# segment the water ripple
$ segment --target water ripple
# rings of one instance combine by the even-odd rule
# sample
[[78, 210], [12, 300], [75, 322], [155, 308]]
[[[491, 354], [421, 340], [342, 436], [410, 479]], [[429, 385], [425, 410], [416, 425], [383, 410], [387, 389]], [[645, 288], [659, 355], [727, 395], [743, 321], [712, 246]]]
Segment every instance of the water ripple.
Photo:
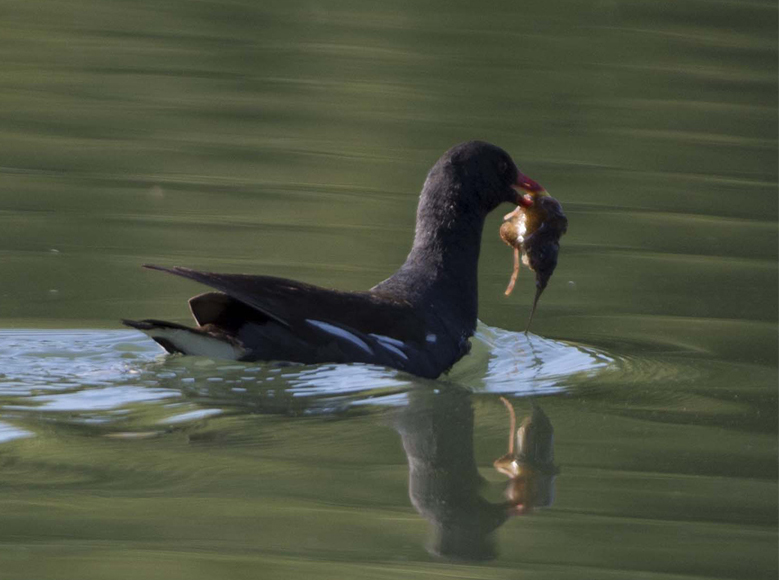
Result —
[[[60, 331], [28, 330], [20, 331], [0, 331], [0, 353], [8, 361], [0, 380], [0, 416], [18, 423], [20, 427], [3, 427], [0, 436], [4, 441], [32, 435], [36, 424], [43, 420], [61, 425], [90, 425], [116, 431], [108, 435], [155, 432], [221, 416], [239, 414], [337, 414], [349, 408], [363, 405], [394, 406], [406, 404], [406, 392], [429, 381], [387, 368], [361, 364], [294, 365], [277, 363], [237, 363], [193, 357], [164, 356], [153, 342], [133, 331]], [[694, 372], [675, 363], [664, 363], [651, 359], [618, 357], [596, 347], [494, 328], [480, 323], [473, 341], [473, 352], [437, 382], [454, 385], [479, 393], [513, 396], [544, 395], [608, 385], [698, 377]]]

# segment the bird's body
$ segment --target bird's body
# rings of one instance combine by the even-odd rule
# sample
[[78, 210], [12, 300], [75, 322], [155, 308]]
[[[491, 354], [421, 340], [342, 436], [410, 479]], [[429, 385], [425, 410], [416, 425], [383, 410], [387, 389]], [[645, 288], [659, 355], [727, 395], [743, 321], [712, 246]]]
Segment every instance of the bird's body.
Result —
[[282, 278], [208, 273], [181, 268], [154, 268], [203, 283], [219, 291], [202, 294], [190, 299], [190, 308], [199, 327], [194, 329], [161, 321], [124, 322], [147, 333], [168, 351], [242, 360], [276, 360], [315, 363], [364, 362], [408, 370], [418, 375], [434, 377], [453, 364], [467, 351], [467, 335], [455, 336], [436, 317], [434, 308], [426, 308], [421, 300], [385, 294], [378, 287], [366, 292], [341, 292]]
[[393, 275], [366, 292], [345, 292], [275, 277], [209, 273], [176, 267], [147, 266], [202, 283], [216, 290], [191, 298], [190, 309], [199, 326], [194, 328], [157, 320], [123, 321], [126, 325], [142, 330], [169, 352], [248, 360], [278, 360], [307, 363], [372, 363], [391, 367], [434, 379], [468, 352], [478, 316], [477, 269], [484, 218], [503, 201], [519, 205], [531, 203], [519, 190], [536, 191], [541, 187], [520, 173], [507, 153], [496, 146], [477, 141], [465, 143], [449, 150], [431, 169], [420, 196], [414, 244], [404, 264]]

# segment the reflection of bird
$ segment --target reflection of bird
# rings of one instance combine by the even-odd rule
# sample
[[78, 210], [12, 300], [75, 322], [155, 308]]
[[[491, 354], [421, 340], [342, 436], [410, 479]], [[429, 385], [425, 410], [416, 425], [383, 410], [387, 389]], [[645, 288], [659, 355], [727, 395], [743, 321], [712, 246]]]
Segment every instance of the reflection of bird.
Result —
[[508, 502], [490, 503], [480, 494], [484, 481], [478, 472], [474, 449], [474, 414], [469, 392], [445, 384], [435, 383], [440, 389], [425, 388], [422, 384], [409, 393], [409, 405], [396, 411], [393, 425], [401, 436], [409, 467], [409, 497], [415, 509], [431, 523], [429, 550], [440, 557], [475, 560], [493, 559], [496, 554], [493, 533], [515, 513]]
[[420, 196], [414, 244], [405, 262], [396, 273], [367, 292], [342, 292], [275, 277], [208, 273], [182, 268], [147, 267], [191, 279], [217, 290], [191, 298], [190, 309], [199, 326], [194, 328], [157, 320], [129, 321], [123, 322], [146, 333], [169, 352], [245, 360], [283, 360], [310, 363], [333, 362], [363, 362], [389, 366], [434, 379], [468, 352], [477, 317], [477, 268], [482, 231], [486, 215], [504, 201], [525, 206], [533, 203], [524, 193], [540, 192], [543, 188], [519, 172], [508, 154], [492, 144], [474, 141], [459, 145], [446, 152], [431, 169]]

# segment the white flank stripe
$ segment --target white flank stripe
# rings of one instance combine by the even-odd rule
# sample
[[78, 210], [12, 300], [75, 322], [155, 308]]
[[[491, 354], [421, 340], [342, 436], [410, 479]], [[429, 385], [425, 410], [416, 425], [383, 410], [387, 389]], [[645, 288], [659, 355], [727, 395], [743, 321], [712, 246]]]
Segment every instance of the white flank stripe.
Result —
[[405, 343], [403, 341], [389, 337], [384, 335], [374, 334], [370, 334], [368, 335], [376, 339], [380, 342], [392, 345], [398, 348], [402, 348], [405, 347]]
[[334, 325], [324, 322], [316, 320], [306, 319], [307, 323], [331, 335], [349, 342], [371, 355], [375, 354], [374, 352], [367, 343], [354, 334]]
[[370, 334], [368, 335], [376, 339], [380, 346], [396, 354], [405, 360], [409, 360], [407, 354], [400, 349], [406, 346], [404, 342], [387, 336], [375, 334]]
[[407, 361], [409, 360], [407, 355], [402, 351], [396, 347], [391, 344], [379, 341], [378, 344], [382, 347], [392, 352], [393, 352]]
[[435, 343], [437, 340], [437, 335], [436, 335], [432, 333], [426, 335], [426, 341], [429, 343]]

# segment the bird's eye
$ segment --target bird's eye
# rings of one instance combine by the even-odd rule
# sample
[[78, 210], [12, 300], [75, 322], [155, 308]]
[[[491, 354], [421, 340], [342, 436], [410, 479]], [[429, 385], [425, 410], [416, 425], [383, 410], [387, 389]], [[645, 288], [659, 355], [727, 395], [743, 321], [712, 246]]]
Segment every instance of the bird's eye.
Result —
[[499, 171], [501, 174], [506, 172], [508, 168], [508, 163], [504, 160], [503, 160], [499, 162]]

